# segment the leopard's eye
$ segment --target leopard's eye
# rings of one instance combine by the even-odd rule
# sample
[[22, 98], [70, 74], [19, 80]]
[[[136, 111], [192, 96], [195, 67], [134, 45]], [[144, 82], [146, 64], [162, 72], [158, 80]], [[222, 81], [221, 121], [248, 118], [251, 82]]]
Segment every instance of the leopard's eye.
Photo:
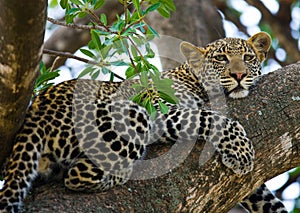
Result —
[[223, 62], [228, 62], [228, 57], [227, 59], [226, 55], [215, 55], [214, 58], [216, 61]]
[[254, 60], [255, 59], [255, 55], [245, 54], [244, 57], [244, 61], [246, 62], [250, 62]]

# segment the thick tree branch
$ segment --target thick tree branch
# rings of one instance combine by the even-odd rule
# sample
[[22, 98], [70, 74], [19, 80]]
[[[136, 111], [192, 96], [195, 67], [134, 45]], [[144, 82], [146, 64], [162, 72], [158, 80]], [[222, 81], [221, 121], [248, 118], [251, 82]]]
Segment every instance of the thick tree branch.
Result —
[[[153, 212], [157, 211], [164, 212], [227, 212], [240, 200], [254, 189], [269, 179], [292, 168], [300, 165], [300, 84], [300, 62], [283, 68], [277, 71], [264, 76], [248, 98], [239, 100], [227, 100], [227, 111], [228, 116], [239, 120], [245, 128], [249, 137], [253, 140], [256, 152], [255, 165], [254, 171], [246, 175], [237, 175], [220, 163], [219, 155], [206, 147], [204, 152], [201, 151], [205, 143], [195, 145], [192, 151], [182, 164], [165, 175], [150, 180], [132, 180], [123, 186], [117, 187], [104, 193], [86, 194], [67, 191], [60, 185], [47, 185], [35, 189], [34, 196], [30, 196], [25, 203], [26, 211], [33, 212], [37, 210], [52, 212], [65, 208], [65, 212]], [[165, 145], [152, 145], [148, 154], [149, 158], [157, 156], [170, 148]], [[153, 169], [143, 171], [147, 173], [155, 173], [155, 163]], [[181, 153], [175, 156], [171, 156], [170, 160], [180, 157]], [[166, 168], [170, 162], [165, 161]]]
[[22, 123], [30, 99], [33, 86], [38, 70], [42, 52], [41, 49], [43, 43], [46, 15], [47, 1], [34, 1], [30, 2], [24, 1], [12, 1], [0, 0], [0, 74], [0, 161], [0, 165], [2, 165], [4, 158], [8, 155], [16, 132]]

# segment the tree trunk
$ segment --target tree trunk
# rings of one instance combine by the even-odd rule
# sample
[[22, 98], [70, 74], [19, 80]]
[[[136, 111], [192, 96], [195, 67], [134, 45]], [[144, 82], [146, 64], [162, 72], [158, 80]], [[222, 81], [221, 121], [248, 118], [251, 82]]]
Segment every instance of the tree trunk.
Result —
[[182, 62], [183, 58], [178, 50], [179, 44], [183, 41], [187, 41], [199, 46], [203, 46], [214, 40], [225, 37], [225, 33], [221, 17], [217, 10], [211, 1], [201, 0], [191, 0], [187, 1], [177, 0], [173, 0], [176, 7], [176, 12], [173, 13], [169, 19], [163, 17], [156, 12], [152, 13], [147, 16], [148, 21], [161, 36], [155, 40], [164, 71], [175, 67]]
[[[228, 117], [239, 120], [246, 130], [254, 145], [256, 153], [255, 158], [255, 166], [253, 172], [246, 175], [237, 175], [223, 165], [220, 161], [219, 155], [209, 148], [208, 143], [197, 143], [183, 163], [168, 173], [153, 179], [143, 180], [131, 180], [123, 186], [120, 186], [103, 193], [86, 194], [68, 191], [60, 184], [45, 185], [35, 189], [34, 193], [25, 200], [25, 209], [29, 212], [109, 212], [210, 212], [227, 212], [241, 199], [264, 182], [281, 173], [300, 165], [300, 90], [299, 86], [300, 78], [300, 62], [286, 67], [264, 76], [248, 98], [237, 100], [226, 100], [226, 109]], [[166, 145], [151, 145], [147, 158], [155, 157], [171, 148]], [[154, 174], [156, 166], [143, 172]], [[166, 161], [165, 165], [166, 169], [170, 162]]]
[[26, 109], [30, 100], [34, 83], [37, 76], [42, 52], [41, 49], [43, 43], [46, 15], [47, 1], [14, 1], [0, 0], [0, 74], [0, 147], [0, 164], [1, 166], [5, 158], [9, 153], [14, 137], [21, 124], [22, 124]]

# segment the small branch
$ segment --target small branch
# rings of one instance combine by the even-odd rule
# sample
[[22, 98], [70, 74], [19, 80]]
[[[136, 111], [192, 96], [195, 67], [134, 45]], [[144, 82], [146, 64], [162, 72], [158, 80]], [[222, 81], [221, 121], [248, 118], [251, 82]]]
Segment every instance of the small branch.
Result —
[[102, 27], [106, 30], [105, 31], [109, 32], [110, 31], [109, 27], [108, 27], [103, 24], [102, 23], [98, 16], [92, 11], [90, 10], [88, 10], [88, 13], [94, 18], [98, 25], [98, 27]]
[[[73, 55], [73, 54], [66, 52], [57, 51], [46, 49], [44, 49], [43, 52], [44, 54], [48, 54], [53, 56], [57, 56], [61, 57], [74, 59], [85, 63], [101, 67], [100, 64], [94, 61], [91, 61], [87, 59]], [[119, 78], [119, 79], [124, 81], [125, 79], [117, 74], [113, 72], [115, 77]]]
[[66, 27], [77, 29], [89, 30], [93, 29], [97, 29], [103, 31], [108, 32], [108, 29], [102, 26], [92, 25], [73, 24], [68, 24], [64, 22], [59, 21], [55, 19], [48, 17], [47, 16], [47, 21], [48, 21], [54, 24]]
[[46, 49], [45, 50], [44, 48], [43, 53], [46, 54], [54, 56], [58, 56], [62, 57], [75, 59], [79, 61], [83, 61], [82, 62], [94, 65], [99, 66], [99, 63], [92, 61], [91, 61], [87, 59], [76, 56], [71, 53], [65, 52], [57, 51]]
[[57, 57], [56, 57], [50, 69], [50, 72], [53, 72], [54, 71], [57, 64], [58, 62], [59, 64], [59, 60], [63, 59], [61, 58], [63, 57], [59, 56]]

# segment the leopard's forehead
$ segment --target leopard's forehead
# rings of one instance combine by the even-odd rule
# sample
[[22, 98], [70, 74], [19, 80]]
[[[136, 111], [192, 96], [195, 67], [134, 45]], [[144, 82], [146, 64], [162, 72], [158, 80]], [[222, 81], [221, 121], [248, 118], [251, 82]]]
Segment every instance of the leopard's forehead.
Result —
[[230, 54], [235, 55], [240, 54], [246, 52], [254, 52], [253, 48], [251, 46], [246, 40], [239, 38], [223, 38], [225, 39], [220, 39], [207, 45], [205, 48], [206, 49], [208, 53], [216, 52]]

